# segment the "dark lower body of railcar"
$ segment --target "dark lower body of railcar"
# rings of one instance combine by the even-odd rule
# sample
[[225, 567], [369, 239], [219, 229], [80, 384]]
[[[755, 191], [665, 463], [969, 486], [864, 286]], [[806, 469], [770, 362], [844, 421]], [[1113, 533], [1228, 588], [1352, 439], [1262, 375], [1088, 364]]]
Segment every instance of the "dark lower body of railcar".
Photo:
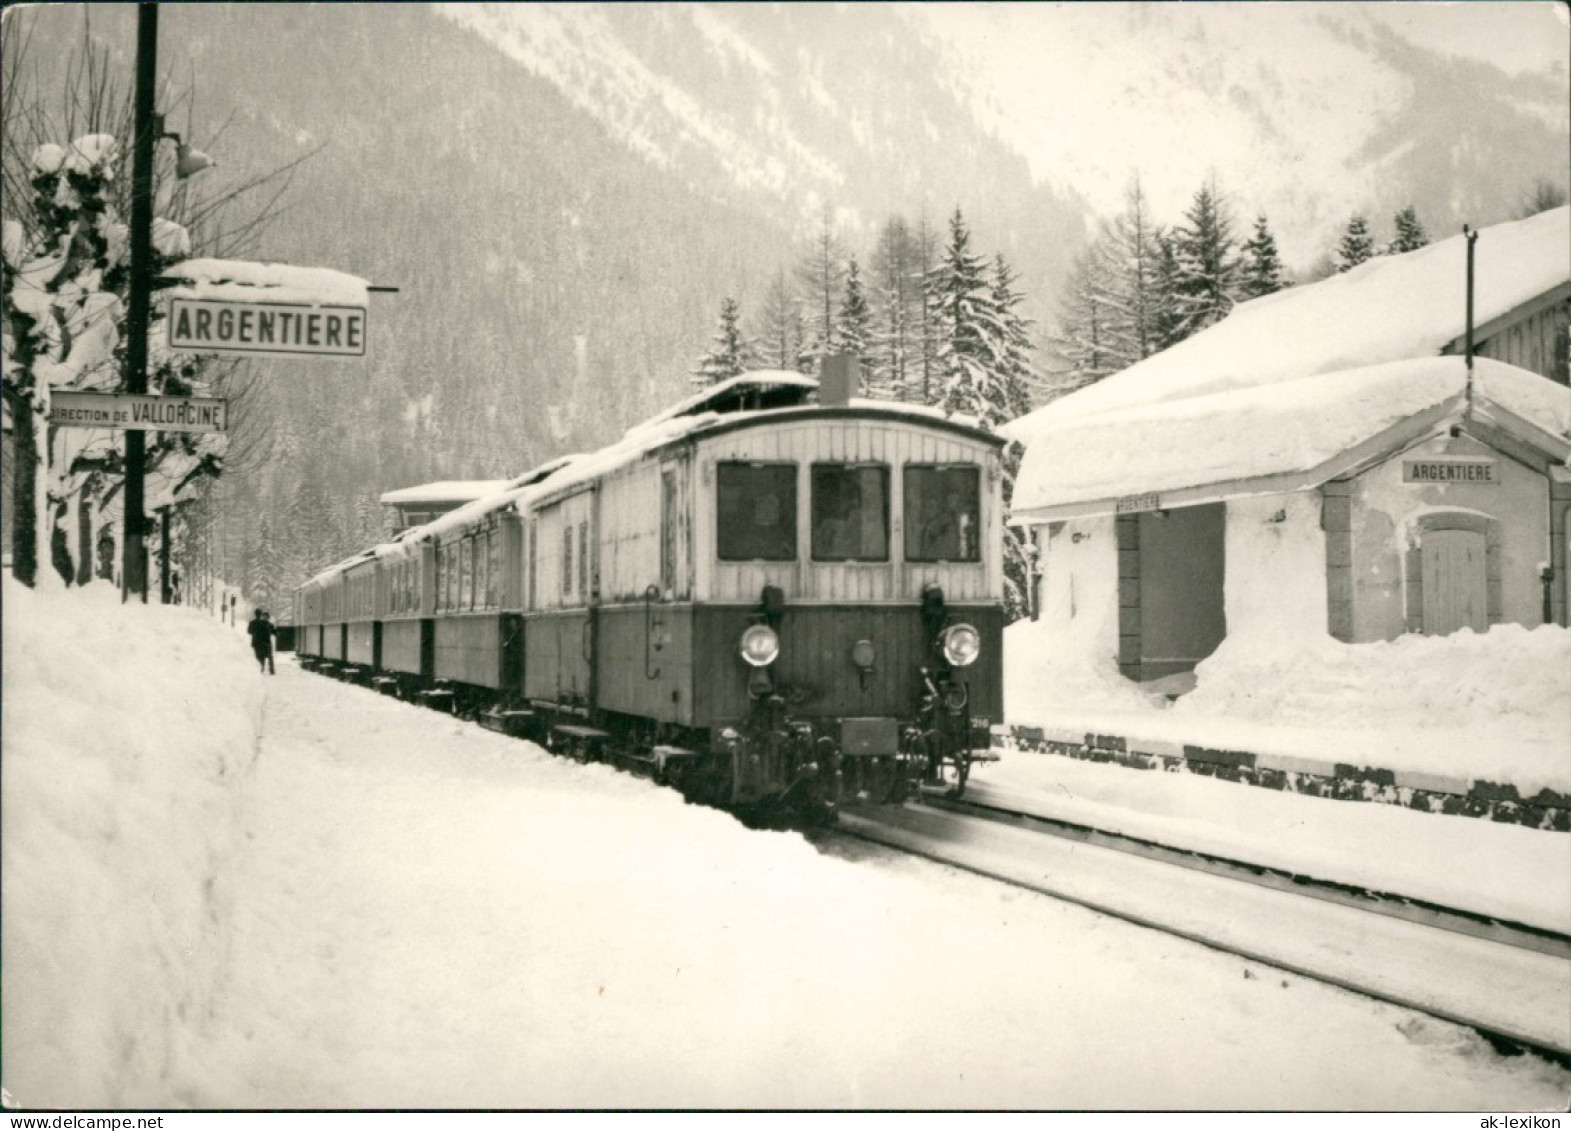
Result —
[[[1002, 610], [996, 606], [783, 605], [767, 613], [762, 606], [664, 605], [652, 603], [529, 616], [525, 633], [524, 696], [537, 711], [580, 718], [609, 735], [657, 753], [656, 764], [693, 798], [735, 809], [783, 805], [810, 811], [853, 802], [899, 800], [918, 782], [942, 774], [961, 788], [972, 759], [988, 756], [991, 724], [1002, 720]], [[960, 668], [947, 662], [936, 640], [946, 626], [961, 623], [974, 627], [982, 644], [971, 664]], [[751, 665], [741, 655], [742, 635], [755, 624], [767, 624], [775, 634], [779, 653], [767, 664]]]

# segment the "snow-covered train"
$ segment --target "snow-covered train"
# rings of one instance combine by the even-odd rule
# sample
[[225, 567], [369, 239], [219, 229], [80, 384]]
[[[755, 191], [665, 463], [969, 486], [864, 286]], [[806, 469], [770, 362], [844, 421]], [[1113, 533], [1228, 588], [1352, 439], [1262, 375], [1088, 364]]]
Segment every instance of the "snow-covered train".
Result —
[[973, 761], [986, 755], [1002, 706], [1001, 440], [921, 406], [852, 398], [848, 382], [766, 370], [729, 379], [636, 427], [614, 446], [537, 467], [495, 495], [461, 507], [322, 572], [295, 591], [296, 647], [301, 663], [455, 712], [570, 754], [641, 766], [694, 800], [738, 810], [779, 807], [818, 818], [849, 802], [898, 800], [920, 782], [945, 781], [960, 789]]

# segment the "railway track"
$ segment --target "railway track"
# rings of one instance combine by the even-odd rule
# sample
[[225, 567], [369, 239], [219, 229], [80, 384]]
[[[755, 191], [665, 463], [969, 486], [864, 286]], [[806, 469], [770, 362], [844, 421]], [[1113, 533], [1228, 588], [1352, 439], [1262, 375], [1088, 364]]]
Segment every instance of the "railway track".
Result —
[[1364, 890], [1039, 816], [979, 791], [961, 802], [935, 793], [924, 796], [922, 805], [843, 814], [833, 834], [894, 848], [1169, 934], [1230, 954], [1473, 1029], [1502, 1052], [1534, 1054], [1571, 1069], [1571, 936], [1388, 893]]

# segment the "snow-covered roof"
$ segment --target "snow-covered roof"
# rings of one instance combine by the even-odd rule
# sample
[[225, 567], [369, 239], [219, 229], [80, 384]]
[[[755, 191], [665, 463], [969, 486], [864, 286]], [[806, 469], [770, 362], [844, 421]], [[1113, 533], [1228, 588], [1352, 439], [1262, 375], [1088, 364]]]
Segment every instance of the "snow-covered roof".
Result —
[[368, 282], [364, 279], [331, 269], [237, 260], [191, 259], [164, 268], [162, 278], [177, 281], [164, 292], [170, 296], [200, 300], [362, 307], [367, 306]]
[[[1400, 256], [1379, 256], [1345, 273], [1240, 304], [1222, 322], [1166, 350], [1008, 424], [1002, 431], [1028, 445], [1043, 431], [1092, 414], [1262, 386], [1401, 359], [1434, 356], [1464, 334], [1466, 319], [1466, 236], [1459, 235]], [[1476, 245], [1474, 322], [1479, 327], [1571, 281], [1571, 210], [1571, 205], [1480, 231]]]
[[483, 480], [479, 481], [440, 481], [386, 492], [379, 496], [379, 502], [385, 505], [407, 505], [469, 502], [508, 488], [512, 480]]
[[[1004, 426], [1004, 434], [1027, 445], [1011, 509], [1025, 520], [1111, 511], [1117, 497], [1159, 491], [1212, 489], [1206, 497], [1226, 497], [1222, 487], [1274, 476], [1321, 482], [1337, 457], [1402, 421], [1461, 395], [1467, 371], [1462, 357], [1439, 357], [1466, 329], [1466, 237], [1458, 236], [1405, 255], [1378, 257], [1344, 274], [1241, 304], [1222, 322], [1171, 348]], [[1571, 207], [1479, 232], [1475, 269], [1475, 325], [1482, 325], [1571, 285]], [[1530, 372], [1479, 358], [1478, 398], [1542, 429], [1551, 455], [1567, 431], [1567, 389]]]
[[[1169, 505], [1185, 505], [1238, 495], [1302, 490], [1349, 471], [1393, 447], [1407, 443], [1465, 413], [1466, 361], [1459, 356], [1414, 359], [1126, 408], [1072, 419], [1057, 428], [1040, 431], [1028, 446], [1016, 484], [1012, 512], [1019, 518], [1037, 520], [1116, 512], [1119, 497], [1158, 492]], [[1558, 460], [1571, 454], [1571, 390], [1523, 369], [1490, 359], [1476, 358], [1473, 418], [1517, 435]]]

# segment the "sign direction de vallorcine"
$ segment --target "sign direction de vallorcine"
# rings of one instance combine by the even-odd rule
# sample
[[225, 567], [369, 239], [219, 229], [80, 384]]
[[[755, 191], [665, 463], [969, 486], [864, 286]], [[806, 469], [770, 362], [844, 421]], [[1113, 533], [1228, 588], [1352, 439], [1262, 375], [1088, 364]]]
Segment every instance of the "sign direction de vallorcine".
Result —
[[362, 307], [293, 305], [256, 302], [238, 302], [170, 296], [166, 327], [170, 349], [251, 356], [266, 355], [365, 356], [366, 310]]
[[149, 395], [57, 391], [51, 394], [49, 424], [55, 426], [98, 427], [128, 430], [203, 433], [227, 431], [226, 402], [216, 399], [172, 397]]

